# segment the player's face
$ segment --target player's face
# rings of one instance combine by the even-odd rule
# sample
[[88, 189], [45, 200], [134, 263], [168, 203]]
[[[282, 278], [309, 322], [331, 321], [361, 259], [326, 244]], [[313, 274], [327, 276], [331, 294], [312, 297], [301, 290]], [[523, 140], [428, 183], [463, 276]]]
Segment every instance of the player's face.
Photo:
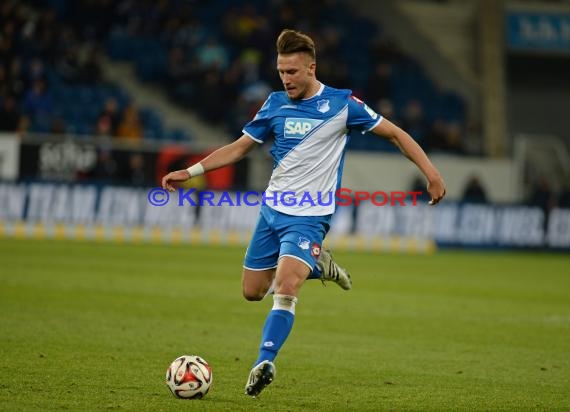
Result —
[[314, 82], [316, 65], [314, 61], [305, 53], [293, 53], [291, 54], [279, 54], [277, 58], [277, 68], [280, 78], [289, 98], [295, 100], [301, 99], [305, 98], [310, 91], [311, 86]]

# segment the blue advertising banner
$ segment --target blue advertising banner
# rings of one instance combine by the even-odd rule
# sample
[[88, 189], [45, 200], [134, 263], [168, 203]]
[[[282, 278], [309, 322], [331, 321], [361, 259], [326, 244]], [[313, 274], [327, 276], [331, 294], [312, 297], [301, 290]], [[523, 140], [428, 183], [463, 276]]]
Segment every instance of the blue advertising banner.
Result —
[[[134, 241], [144, 240], [183, 241], [207, 241], [216, 238], [222, 243], [246, 242], [255, 225], [263, 194], [252, 191], [243, 192], [203, 191], [184, 189], [169, 193], [160, 188], [146, 188], [43, 183], [0, 183], [0, 236], [31, 238], [59, 238]], [[364, 249], [396, 250], [401, 246], [389, 240], [407, 239], [415, 241], [413, 248], [428, 251], [430, 242], [442, 247], [527, 248], [549, 250], [570, 250], [570, 209], [552, 209], [546, 213], [540, 208], [520, 205], [468, 204], [447, 201], [433, 208], [418, 199], [398, 197], [395, 202], [379, 201], [380, 195], [360, 202], [355, 198], [343, 198], [333, 219], [331, 230], [332, 238], [337, 237], [340, 244], [351, 238]]]
[[507, 49], [515, 51], [525, 51], [543, 53], [570, 54], [570, 13], [508, 11], [506, 17], [506, 35]]

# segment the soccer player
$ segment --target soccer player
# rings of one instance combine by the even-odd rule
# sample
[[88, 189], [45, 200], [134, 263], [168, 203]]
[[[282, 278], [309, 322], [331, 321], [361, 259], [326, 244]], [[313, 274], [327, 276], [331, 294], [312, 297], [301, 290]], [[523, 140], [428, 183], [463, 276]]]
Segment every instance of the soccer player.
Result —
[[251, 150], [273, 136], [274, 142], [271, 152], [274, 159], [274, 166], [256, 226], [244, 260], [242, 281], [243, 295], [247, 300], [258, 301], [273, 291], [274, 304], [264, 323], [259, 354], [249, 375], [245, 389], [246, 394], [256, 397], [275, 377], [274, 359], [287, 338], [292, 328], [299, 291], [306, 279], [311, 278], [333, 281], [347, 291], [352, 285], [349, 274], [335, 263], [330, 253], [320, 249], [335, 209], [334, 202], [303, 202], [279, 201], [284, 192], [300, 195], [307, 193], [313, 200], [324, 193], [334, 193], [340, 186], [348, 130], [370, 131], [392, 142], [416, 165], [426, 178], [431, 206], [436, 204], [445, 196], [445, 186], [440, 174], [417, 143], [407, 133], [371, 109], [348, 90], [335, 89], [319, 82], [316, 77], [316, 57], [314, 41], [308, 36], [294, 30], [283, 30], [277, 40], [277, 70], [285, 90], [270, 95], [252, 121], [246, 124], [239, 139], [219, 149], [188, 169], [171, 172], [162, 178], [163, 189], [175, 191], [174, 184], [239, 161]]

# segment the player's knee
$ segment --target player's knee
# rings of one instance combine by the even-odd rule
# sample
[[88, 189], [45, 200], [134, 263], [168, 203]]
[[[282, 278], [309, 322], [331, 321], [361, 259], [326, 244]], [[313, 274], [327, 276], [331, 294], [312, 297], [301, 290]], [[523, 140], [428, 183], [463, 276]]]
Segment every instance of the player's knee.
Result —
[[265, 295], [265, 291], [262, 291], [256, 288], [246, 287], [248, 286], [244, 285], [242, 291], [244, 298], [249, 301], [258, 301], [262, 300]]
[[302, 279], [291, 278], [293, 279], [289, 279], [283, 280], [276, 285], [275, 292], [279, 294], [296, 296], [298, 293], [303, 283]]

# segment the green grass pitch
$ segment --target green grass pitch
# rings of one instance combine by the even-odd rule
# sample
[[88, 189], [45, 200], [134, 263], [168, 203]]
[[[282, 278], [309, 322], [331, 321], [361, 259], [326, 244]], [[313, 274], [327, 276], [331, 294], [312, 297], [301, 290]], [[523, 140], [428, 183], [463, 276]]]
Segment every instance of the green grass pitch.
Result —
[[[256, 355], [265, 316], [272, 304], [271, 298], [255, 303], [242, 299], [240, 281], [243, 248], [121, 244], [61, 241], [31, 241], [0, 239], [0, 410], [108, 410], [159, 411], [190, 410], [264, 411], [495, 410], [570, 410], [570, 256], [561, 254], [459, 252], [449, 251], [423, 256], [336, 252], [337, 261], [350, 268], [354, 282], [353, 291], [345, 292], [332, 283], [324, 288], [318, 280], [306, 283], [300, 296], [294, 330], [277, 359], [277, 378], [256, 400], [242, 394], [247, 376]], [[181, 354], [199, 354], [213, 367], [214, 385], [204, 400], [192, 401], [174, 399], [163, 382], [167, 365]]]

